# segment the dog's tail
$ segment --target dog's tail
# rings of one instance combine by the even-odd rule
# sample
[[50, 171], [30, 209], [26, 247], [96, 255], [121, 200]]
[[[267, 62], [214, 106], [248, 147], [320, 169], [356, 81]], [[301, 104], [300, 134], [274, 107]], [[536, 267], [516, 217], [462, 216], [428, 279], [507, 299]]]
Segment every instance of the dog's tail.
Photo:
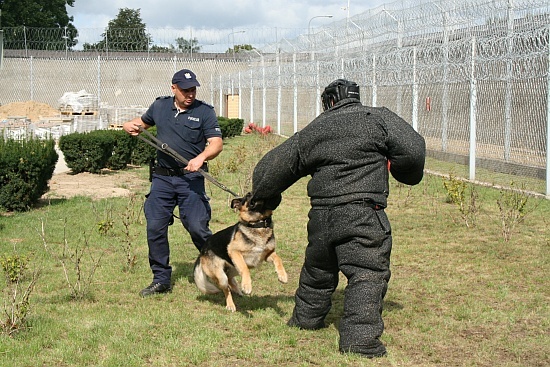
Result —
[[196, 285], [200, 291], [204, 294], [215, 294], [221, 291], [213, 284], [210, 281], [206, 274], [205, 274], [200, 262], [200, 255], [196, 261], [194, 267], [194, 280]]

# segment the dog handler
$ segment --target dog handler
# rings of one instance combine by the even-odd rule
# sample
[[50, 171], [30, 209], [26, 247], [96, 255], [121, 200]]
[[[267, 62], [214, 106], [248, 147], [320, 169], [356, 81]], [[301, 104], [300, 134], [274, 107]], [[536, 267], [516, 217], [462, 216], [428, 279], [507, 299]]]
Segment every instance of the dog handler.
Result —
[[255, 199], [273, 200], [276, 206], [281, 193], [303, 176], [312, 175], [307, 187], [311, 204], [308, 226], [308, 244], [295, 298], [295, 307], [288, 324], [303, 329], [317, 329], [325, 327], [324, 320], [331, 307], [331, 296], [337, 287], [339, 270], [347, 277], [343, 314], [339, 327], [339, 351], [354, 352], [370, 358], [386, 355], [386, 348], [379, 339], [383, 332], [382, 307], [390, 276], [390, 258], [392, 239], [390, 224], [384, 210], [389, 192], [389, 171], [397, 181], [410, 185], [418, 184], [422, 180], [425, 157], [425, 141], [408, 123], [386, 108], [374, 108], [361, 105], [358, 84], [339, 78], [327, 86], [322, 95], [324, 112], [303, 129], [269, 152], [260, 160], [253, 172], [253, 193]]
[[128, 134], [136, 136], [140, 133], [140, 126], [146, 129], [156, 125], [158, 139], [189, 161], [187, 167], [162, 151], [157, 151], [157, 163], [153, 171], [151, 188], [144, 205], [144, 210], [147, 222], [147, 236], [149, 251], [149, 262], [153, 275], [153, 282], [139, 293], [142, 297], [171, 291], [171, 277], [172, 269], [169, 262], [170, 252], [168, 237], [168, 226], [172, 223], [174, 207], [178, 206], [181, 222], [190, 235], [194, 244], [199, 250], [212, 233], [208, 226], [211, 216], [211, 208], [205, 190], [204, 178], [197, 170], [202, 169], [207, 172], [207, 161], [216, 157], [223, 149], [222, 135], [214, 108], [196, 98], [197, 87], [200, 85], [192, 71], [183, 69], [173, 75], [171, 88], [174, 96], [158, 97], [142, 116], [124, 123], [123, 128]]

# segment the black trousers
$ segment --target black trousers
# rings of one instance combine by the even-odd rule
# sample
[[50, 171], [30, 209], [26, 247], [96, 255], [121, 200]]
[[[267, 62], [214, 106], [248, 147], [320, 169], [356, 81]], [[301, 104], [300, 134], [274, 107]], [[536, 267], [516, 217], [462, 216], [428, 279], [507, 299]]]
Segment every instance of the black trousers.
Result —
[[287, 324], [305, 329], [317, 329], [325, 326], [324, 320], [331, 308], [331, 297], [338, 284], [339, 270], [345, 275], [348, 281], [345, 291], [343, 315], [339, 327], [340, 338], [339, 345], [340, 351], [360, 353], [368, 355], [385, 355], [385, 347], [379, 340], [384, 328], [382, 317], [383, 300], [390, 277], [390, 257], [392, 244], [391, 229], [388, 218], [383, 210], [376, 210], [366, 203], [350, 203], [334, 207], [314, 207], [309, 211], [308, 234], [308, 244], [297, 290], [295, 296], [295, 306], [292, 317]]

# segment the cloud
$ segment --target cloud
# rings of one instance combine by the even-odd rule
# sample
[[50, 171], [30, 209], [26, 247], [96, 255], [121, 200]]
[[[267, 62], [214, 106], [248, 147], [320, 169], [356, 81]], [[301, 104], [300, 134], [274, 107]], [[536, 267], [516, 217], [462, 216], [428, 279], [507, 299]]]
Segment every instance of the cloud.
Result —
[[[350, 3], [351, 15], [366, 11], [384, 2], [380, 0], [362, 1], [348, 2], [344, 0], [328, 0], [321, 2], [312, 0], [297, 2], [293, 0], [234, 0], [230, 2], [226, 0], [199, 0], [190, 5], [180, 0], [165, 0], [161, 2], [146, 0], [96, 0], [92, 1], [76, 1], [74, 7], [67, 7], [69, 15], [74, 17], [74, 25], [78, 28], [105, 28], [108, 22], [116, 17], [121, 8], [139, 9], [143, 22], [150, 28], [162, 28], [166, 27], [183, 29], [190, 27], [202, 29], [207, 28], [266, 27], [291, 28], [301, 28], [306, 29], [312, 17], [320, 15], [333, 15], [333, 20], [344, 19], [347, 15], [346, 6]], [[323, 23], [318, 19], [316, 26]]]
[[[121, 8], [140, 9], [141, 18], [152, 35], [155, 43], [164, 46], [173, 45], [178, 37], [197, 38], [205, 51], [222, 52], [233, 44], [251, 44], [258, 48], [282, 38], [291, 39], [308, 32], [308, 27], [317, 28], [346, 18], [348, 0], [329, 0], [321, 1], [307, 0], [298, 2], [294, 0], [234, 0], [230, 2], [226, 0], [198, 0], [191, 4], [175, 0], [165, 0], [161, 2], [146, 0], [95, 0], [93, 1], [76, 1], [74, 7], [67, 7], [68, 14], [74, 17], [73, 23], [79, 32], [79, 45], [86, 43], [95, 43], [101, 39], [101, 35], [111, 20], [115, 19]], [[358, 14], [380, 5], [384, 1], [380, 0], [360, 1], [350, 0], [350, 15]], [[322, 15], [333, 15], [331, 18], [314, 18]], [[242, 30], [246, 33], [238, 32]]]

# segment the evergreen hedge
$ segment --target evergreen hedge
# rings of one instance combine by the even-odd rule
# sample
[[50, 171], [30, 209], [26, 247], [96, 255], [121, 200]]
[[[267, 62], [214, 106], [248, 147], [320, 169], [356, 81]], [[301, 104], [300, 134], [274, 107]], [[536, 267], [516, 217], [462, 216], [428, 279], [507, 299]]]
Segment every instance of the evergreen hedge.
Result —
[[[132, 165], [144, 166], [149, 164], [156, 156], [156, 149], [150, 145], [144, 142], [140, 138], [129, 136], [134, 140], [136, 144], [132, 152], [130, 161]], [[156, 136], [156, 127], [153, 126], [146, 131], [150, 132], [154, 136]]]
[[59, 141], [59, 147], [63, 153], [67, 167], [70, 168], [73, 174], [77, 174], [83, 172], [100, 173], [102, 169], [107, 167], [107, 164], [113, 153], [115, 141], [114, 130], [96, 130], [91, 132], [81, 133], [74, 133], [62, 136]]
[[37, 203], [39, 198], [48, 191], [48, 182], [52, 177], [59, 156], [55, 150], [55, 143], [52, 139], [46, 140], [40, 140], [33, 138], [21, 141], [0, 137], [0, 209], [7, 211], [24, 211], [28, 210]]
[[242, 131], [243, 131], [244, 121], [243, 119], [235, 118], [230, 119], [218, 115], [218, 122], [222, 131], [222, 138], [227, 138], [235, 136], [241, 135]]
[[[58, 158], [54, 140], [38, 140], [33, 138], [23, 141], [7, 140], [2, 137], [0, 141], [0, 209], [8, 211], [25, 211], [34, 206], [38, 200], [48, 189], [48, 182], [52, 178]], [[96, 130], [91, 132], [66, 134], [59, 139], [59, 148], [63, 153], [66, 165], [75, 174], [83, 172], [100, 173], [102, 169], [107, 168], [114, 170], [125, 169], [129, 163], [136, 165], [148, 165], [156, 156], [156, 149], [150, 145], [135, 137], [129, 135], [122, 130]], [[242, 119], [230, 119], [223, 117], [218, 117], [219, 124], [222, 131], [222, 138], [234, 137], [241, 134], [244, 122]], [[156, 136], [156, 127], [147, 130]]]
[[[115, 170], [125, 169], [131, 160], [133, 152], [138, 143], [142, 141], [128, 134], [122, 130], [111, 130], [112, 134], [114, 138], [114, 145], [112, 150], [112, 154], [107, 163], [106, 167], [110, 169]], [[151, 149], [155, 149], [152, 146]]]

